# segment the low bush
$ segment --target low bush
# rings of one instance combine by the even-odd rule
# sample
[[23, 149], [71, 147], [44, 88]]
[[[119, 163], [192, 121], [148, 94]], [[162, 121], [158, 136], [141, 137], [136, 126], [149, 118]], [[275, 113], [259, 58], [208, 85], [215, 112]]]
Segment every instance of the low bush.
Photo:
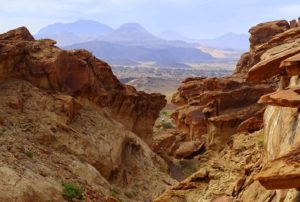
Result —
[[82, 199], [83, 197], [83, 189], [75, 184], [71, 183], [66, 183], [64, 184], [63, 185], [63, 197], [67, 200], [72, 201], [74, 199]]

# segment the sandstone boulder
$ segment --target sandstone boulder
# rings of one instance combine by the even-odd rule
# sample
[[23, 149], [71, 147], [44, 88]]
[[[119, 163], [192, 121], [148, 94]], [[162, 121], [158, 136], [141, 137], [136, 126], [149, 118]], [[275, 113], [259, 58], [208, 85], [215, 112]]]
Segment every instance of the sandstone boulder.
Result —
[[175, 152], [175, 157], [178, 158], [188, 158], [192, 156], [193, 155], [195, 155], [200, 152], [201, 148], [203, 147], [204, 143], [200, 141], [188, 141], [190, 142], [185, 142], [181, 143], [179, 147]]
[[300, 169], [299, 165], [300, 157], [300, 151], [299, 147], [289, 152], [285, 155], [279, 158], [269, 162], [267, 164], [260, 173], [255, 176], [255, 180], [257, 180], [267, 189], [286, 189], [299, 188], [300, 186]]
[[264, 23], [259, 24], [256, 26], [250, 29], [249, 31], [251, 35], [250, 40], [250, 47], [253, 48], [254, 46], [262, 44], [268, 41], [275, 35], [283, 32], [289, 29], [290, 27], [289, 23], [285, 20], [278, 20], [280, 21], [275, 21]]
[[300, 106], [300, 87], [294, 87], [284, 90], [280, 90], [276, 92], [262, 96], [259, 101], [259, 103], [263, 103], [274, 106], [290, 107], [295, 108], [299, 108]]

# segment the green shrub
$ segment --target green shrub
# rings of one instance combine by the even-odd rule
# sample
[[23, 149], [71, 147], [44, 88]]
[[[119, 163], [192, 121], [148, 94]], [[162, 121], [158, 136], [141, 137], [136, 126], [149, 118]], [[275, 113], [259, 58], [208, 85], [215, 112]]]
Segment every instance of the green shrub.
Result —
[[168, 112], [164, 111], [165, 112], [161, 112], [162, 115], [168, 116]]
[[72, 183], [67, 183], [63, 184], [63, 197], [67, 200], [73, 201], [71, 200], [75, 199], [82, 199], [83, 197], [83, 189], [80, 187]]
[[25, 151], [25, 155], [30, 158], [33, 158], [33, 152], [31, 151]]
[[121, 201], [120, 196], [120, 193], [118, 189], [114, 188], [113, 187], [110, 191], [110, 196], [111, 196], [118, 201], [122, 202]]
[[169, 129], [174, 128], [174, 127], [171, 122], [161, 122], [162, 127], [165, 129]]
[[265, 136], [261, 135], [257, 137], [257, 143], [260, 147], [261, 146], [264, 144], [264, 137]]

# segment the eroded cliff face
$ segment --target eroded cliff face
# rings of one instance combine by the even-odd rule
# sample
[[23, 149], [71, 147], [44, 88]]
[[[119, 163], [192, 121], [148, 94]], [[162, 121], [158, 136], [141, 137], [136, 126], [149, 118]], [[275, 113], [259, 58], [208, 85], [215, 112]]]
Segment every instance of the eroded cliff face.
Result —
[[[266, 104], [257, 102], [261, 96], [274, 91], [277, 87], [278, 76], [274, 75], [267, 80], [260, 79], [258, 83], [253, 83], [251, 79], [251, 74], [248, 75], [248, 70], [255, 65], [265, 60], [269, 56], [275, 54], [269, 49], [273, 48], [279, 52], [278, 47], [281, 44], [287, 47], [288, 45], [280, 40], [275, 41], [274, 37], [279, 35], [287, 41], [293, 41], [297, 35], [291, 31], [289, 23], [284, 21], [276, 21], [260, 24], [250, 29], [250, 40], [251, 44], [249, 52], [245, 53], [241, 58], [237, 65], [235, 72], [231, 76], [220, 78], [189, 78], [183, 81], [178, 91], [173, 97], [172, 101], [177, 107], [176, 111], [172, 116], [176, 122], [176, 127], [180, 137], [184, 136], [183, 140], [196, 142], [200, 145], [222, 149], [222, 145], [228, 141], [232, 135], [238, 132], [253, 132], [259, 130], [263, 127], [263, 116]], [[279, 34], [288, 32], [289, 37], [283, 37]], [[259, 72], [260, 76], [267, 74]], [[174, 149], [176, 157], [176, 149]]]
[[[262, 120], [253, 120], [253, 118], [258, 116], [264, 112], [265, 105], [256, 103], [261, 96], [273, 91], [272, 86], [264, 84], [254, 85], [249, 83], [238, 81], [233, 77], [226, 78], [192, 78], [185, 80], [174, 96], [172, 102], [179, 106], [174, 114], [172, 115], [176, 121], [177, 127], [181, 132], [189, 134], [189, 140], [198, 140], [205, 136], [207, 146], [212, 145], [220, 145], [228, 140], [229, 137], [239, 131], [252, 131], [259, 130], [262, 126]], [[247, 124], [248, 121], [252, 122], [257, 121], [257, 124]]]
[[136, 91], [135, 88], [121, 84], [113, 74], [108, 64], [96, 58], [90, 53], [84, 50], [66, 51], [58, 48], [54, 46], [55, 42], [51, 40], [34, 40], [26, 28], [23, 27], [9, 32], [0, 36], [0, 76], [1, 80], [12, 77], [24, 79], [38, 87], [56, 92], [62, 92], [79, 99], [85, 98], [97, 104], [103, 108], [107, 108], [115, 119], [122, 123], [130, 130], [138, 134], [141, 138], [150, 143], [154, 123], [159, 114], [159, 111], [165, 106], [166, 102], [163, 95], [157, 94], [148, 94]]
[[[300, 114], [299, 110], [300, 104], [300, 62], [299, 51], [300, 27], [293, 20], [290, 25], [287, 21], [275, 21], [260, 24], [250, 29], [250, 51], [242, 56], [233, 75], [227, 78], [198, 78], [185, 81], [173, 100], [179, 107], [174, 115], [179, 130], [189, 134], [191, 139], [195, 137], [206, 136], [205, 144], [209, 144], [212, 137], [223, 140], [214, 143], [222, 144], [218, 148], [211, 147], [199, 158], [201, 162], [199, 171], [160, 196], [155, 201], [159, 202], [172, 201], [176, 202], [221, 201], [256, 201], [260, 202], [279, 201], [291, 202], [299, 201], [300, 173], [299, 167], [300, 151], [299, 137], [300, 133]], [[237, 109], [242, 109], [246, 115], [238, 121], [229, 122], [239, 117]], [[262, 130], [253, 133], [249, 128], [256, 124], [260, 125], [252, 130], [258, 130], [261, 126]], [[246, 86], [248, 95], [241, 93]], [[221, 120], [219, 124], [213, 123], [214, 119]], [[246, 132], [233, 135], [238, 130]], [[250, 101], [246, 96], [252, 94]], [[202, 124], [198, 124], [200, 120], [204, 120]], [[228, 131], [228, 135], [224, 135], [224, 131]], [[211, 106], [217, 106], [213, 111]], [[226, 97], [227, 93], [233, 97]], [[276, 92], [267, 93], [268, 90]], [[210, 102], [205, 102], [207, 97]], [[267, 86], [264, 90], [263, 86]]]
[[[276, 196], [278, 200], [291, 201], [296, 201], [300, 200], [300, 195], [298, 189], [300, 185], [299, 164], [299, 158], [300, 114], [299, 110], [300, 104], [300, 93], [299, 88], [300, 84], [299, 75], [300, 63], [298, 43], [300, 31], [297, 27], [286, 32], [274, 37], [273, 42], [280, 38], [288, 42], [281, 44], [277, 47], [271, 48], [268, 52], [272, 54], [264, 61], [251, 68], [249, 72], [249, 79], [254, 78], [254, 75], [267, 69], [270, 70], [268, 76], [281, 75], [280, 88], [274, 93], [269, 94], [262, 97], [259, 102], [268, 104], [264, 117], [264, 124], [265, 156], [264, 161], [265, 165], [262, 171], [255, 177], [262, 185], [268, 189], [276, 189]], [[255, 79], [256, 81], [265, 77], [260, 77]], [[279, 48], [282, 48], [281, 52]]]
[[1, 176], [0, 183], [0, 201], [44, 201], [65, 201], [63, 183], [73, 183], [81, 187], [83, 194], [82, 200], [99, 202], [136, 201], [150, 201], [175, 182], [167, 174], [167, 164], [149, 148], [145, 141], [151, 141], [152, 126], [159, 113], [160, 109], [164, 107], [166, 101], [162, 95], [137, 92], [133, 87], [122, 85], [113, 74], [109, 66], [86, 51], [64, 51], [54, 46], [54, 42], [50, 40], [43, 40], [35, 41], [26, 28], [20, 28], [0, 35], [0, 169]]

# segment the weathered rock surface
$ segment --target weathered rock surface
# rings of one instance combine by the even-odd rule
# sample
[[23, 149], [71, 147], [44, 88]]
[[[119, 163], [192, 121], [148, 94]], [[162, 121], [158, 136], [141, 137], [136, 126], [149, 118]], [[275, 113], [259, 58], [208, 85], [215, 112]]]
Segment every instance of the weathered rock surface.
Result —
[[[193, 131], [199, 131], [206, 136], [206, 145], [212, 138], [214, 143], [225, 147], [221, 152], [220, 148], [208, 147], [206, 152], [199, 157], [201, 166], [197, 172], [157, 198], [156, 202], [174, 201], [183, 202], [223, 200], [244, 201], [257, 201], [262, 202], [277, 201], [292, 202], [300, 200], [299, 186], [299, 153], [300, 137], [299, 88], [300, 84], [299, 57], [300, 29], [294, 22], [290, 24], [286, 21], [275, 21], [267, 23], [260, 24], [250, 30], [251, 36], [250, 40], [251, 44], [250, 50], [242, 56], [233, 75], [226, 78], [215, 78], [211, 79], [201, 78], [187, 79], [172, 100], [179, 106], [174, 115], [179, 130], [187, 134], [192, 134], [190, 138], [202, 136]], [[249, 134], [245, 133], [248, 138], [254, 139], [240, 142], [244, 135], [234, 135], [237, 131], [244, 131], [247, 127], [248, 132], [252, 132], [263, 126], [262, 131]], [[262, 85], [278, 91], [271, 93], [267, 93], [267, 87], [264, 91]], [[254, 161], [248, 159], [244, 160], [246, 150]], [[261, 106], [256, 103], [261, 95], [260, 102]], [[209, 163], [217, 158], [214, 164]], [[227, 93], [233, 96], [227, 98]], [[198, 120], [204, 120], [201, 125]], [[248, 100], [250, 96], [254, 100]]]
[[[199, 158], [200, 164], [199, 170], [183, 181], [174, 186], [169, 190], [164, 193], [154, 201], [157, 202], [167, 202], [171, 201], [176, 202], [188, 202], [211, 201], [247, 201], [255, 201], [259, 202], [271, 200], [273, 197], [275, 192], [266, 190], [258, 183], [253, 181], [253, 177], [261, 168], [262, 155], [263, 151], [263, 146], [259, 140], [263, 137], [263, 130], [252, 134], [237, 134], [231, 137], [231, 142], [225, 145], [225, 147], [222, 151], [218, 152], [212, 150], [208, 151]], [[262, 192], [263, 194], [258, 195], [252, 194], [253, 190]]]
[[[149, 94], [138, 92], [132, 87], [122, 85], [112, 73], [110, 67], [87, 52], [82, 50], [74, 51], [64, 51], [54, 46], [54, 42], [50, 40], [35, 41], [26, 28], [19, 28], [0, 36], [0, 175], [0, 201], [55, 201], [59, 202], [64, 201], [62, 183], [73, 183], [79, 185], [83, 190], [85, 197], [80, 201], [107, 202], [126, 201], [131, 202], [150, 201], [175, 182], [167, 174], [167, 165], [160, 157], [156, 155], [142, 139], [148, 140], [154, 121], [165, 103], [164, 96], [157, 94]], [[140, 138], [130, 130], [140, 134]]]
[[[253, 124], [249, 129], [245, 123], [240, 128], [239, 126], [245, 121], [255, 117], [258, 112], [264, 109], [264, 105], [256, 104], [259, 98], [263, 95], [273, 91], [273, 88], [266, 84], [254, 85], [248, 83], [235, 81], [234, 78], [229, 77], [227, 78], [190, 78], [184, 81], [178, 91], [173, 97], [172, 101], [175, 105], [179, 106], [176, 111], [172, 116], [176, 120], [177, 129], [184, 133], [189, 134], [189, 140], [198, 140], [202, 138], [202, 136], [207, 134], [207, 144], [212, 145], [218, 145], [227, 140], [230, 136], [238, 131], [253, 131], [261, 129], [261, 125], [256, 124], [257, 128], [255, 128]], [[260, 120], [262, 121], [262, 116]]]
[[299, 145], [297, 148], [289, 152], [285, 155], [279, 158], [269, 162], [267, 164], [261, 172], [255, 176], [255, 179], [259, 181], [262, 185], [268, 189], [286, 189], [299, 188], [300, 186], [300, 169], [299, 165], [300, 161], [300, 152]]
[[299, 119], [300, 116], [299, 111], [299, 89], [300, 85], [299, 76], [299, 36], [300, 31], [299, 27], [293, 28], [274, 36], [270, 41], [260, 46], [259, 50], [265, 50], [265, 53], [261, 55], [261, 61], [250, 69], [248, 76], [248, 80], [255, 82], [273, 77], [281, 77], [278, 91], [261, 97], [260, 102], [265, 103], [269, 105], [266, 110], [264, 116], [264, 141], [265, 151], [264, 165], [263, 171], [254, 177], [267, 189], [277, 189], [275, 196], [277, 200], [290, 202], [299, 200], [299, 174], [298, 150], [300, 130]]
[[136, 91], [135, 88], [121, 84], [113, 74], [109, 65], [95, 57], [85, 50], [67, 51], [62, 50], [54, 46], [54, 42], [50, 40], [43, 40], [35, 41], [26, 28], [20, 28], [4, 34], [0, 36], [0, 79], [12, 78], [11, 77], [24, 79], [39, 87], [56, 92], [62, 92], [78, 98], [86, 98], [104, 108], [108, 108], [114, 118], [125, 125], [128, 129], [136, 133], [146, 141], [150, 143], [154, 123], [159, 114], [159, 111], [165, 106], [166, 102], [163, 95], [157, 94], [148, 94]]
[[285, 70], [288, 76], [291, 76], [300, 75], [300, 54], [297, 54], [281, 62], [280, 68]]
[[250, 39], [250, 47], [253, 48], [253, 47], [264, 43], [269, 41], [272, 37], [289, 29], [290, 27], [289, 23], [285, 20], [281, 20], [277, 21], [268, 22], [264, 23], [261, 23], [254, 27], [249, 30], [249, 32], [251, 35], [249, 41]]
[[269, 105], [276, 106], [288, 107], [295, 108], [299, 108], [300, 106], [300, 86], [292, 88], [289, 88], [284, 90], [280, 90], [274, 93], [262, 96], [259, 101], [259, 103], [265, 103]]

